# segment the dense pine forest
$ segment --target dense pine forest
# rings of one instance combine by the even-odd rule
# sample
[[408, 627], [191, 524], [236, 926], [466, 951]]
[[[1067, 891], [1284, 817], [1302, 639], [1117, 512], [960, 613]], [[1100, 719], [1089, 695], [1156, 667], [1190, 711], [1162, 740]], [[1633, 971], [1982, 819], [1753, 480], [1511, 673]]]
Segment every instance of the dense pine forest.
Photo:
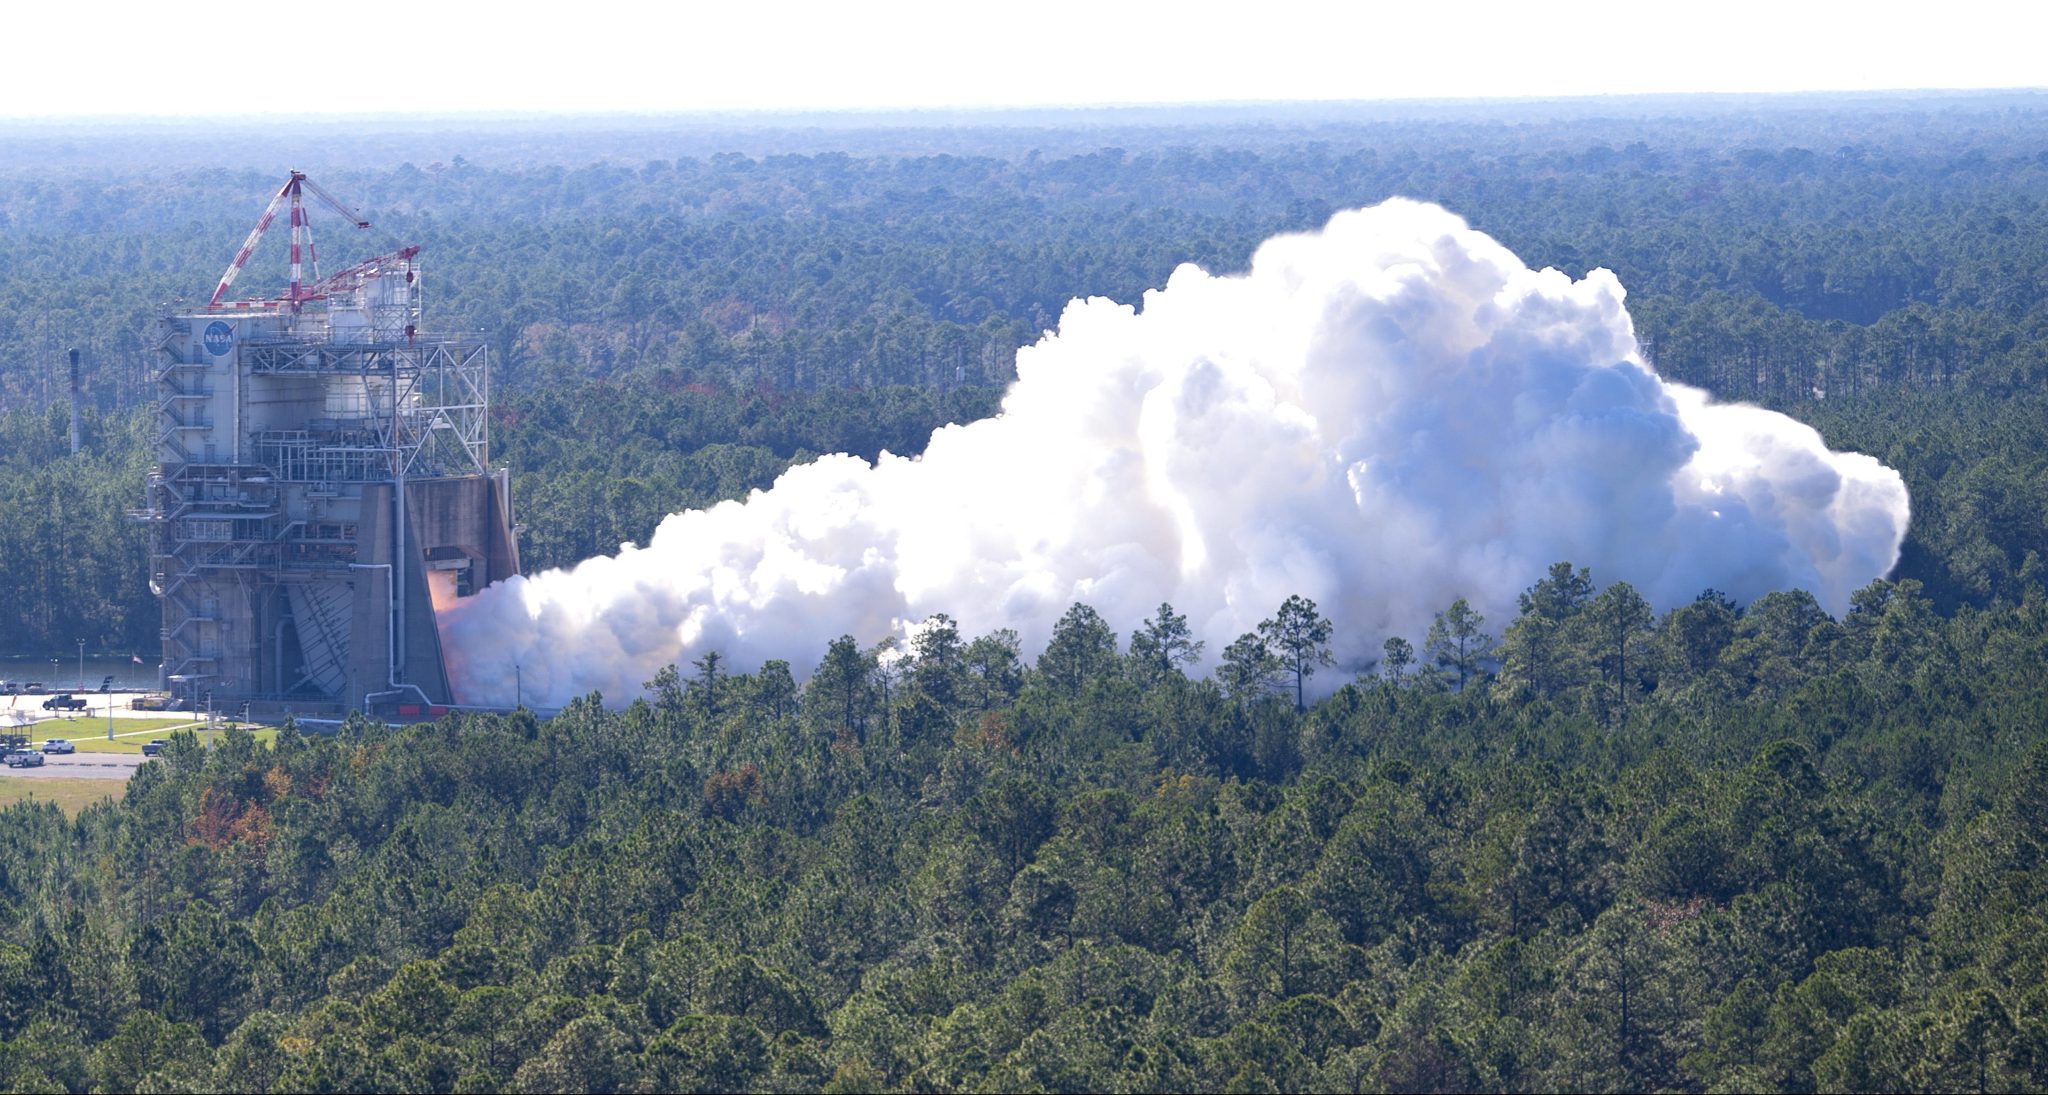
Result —
[[[1076, 295], [1133, 301], [1184, 262], [1237, 270], [1260, 239], [1396, 193], [1442, 202], [1537, 266], [1615, 269], [1660, 372], [1785, 411], [1905, 474], [1915, 510], [1901, 566], [1836, 619], [1800, 590], [1737, 604], [1711, 590], [1667, 614], [1568, 560], [1530, 576], [1514, 619], [1483, 619], [1458, 602], [1364, 678], [1336, 680], [1318, 653], [1349, 622], [1292, 599], [1203, 675], [1172, 605], [1125, 634], [1076, 604], [1035, 659], [1011, 636], [932, 627], [907, 651], [839, 639], [806, 664], [732, 674], [713, 656], [662, 674], [630, 705], [593, 695], [555, 716], [465, 716], [398, 730], [354, 719], [332, 735], [287, 726], [273, 747], [236, 732], [211, 751], [184, 735], [112, 805], [0, 811], [0, 1086], [10, 1090], [2039, 1090], [2048, 1086], [2048, 349], [2048, 107], [2026, 96], [1665, 103], [1629, 107], [1211, 120], [1145, 115], [1080, 123], [731, 132], [644, 125], [547, 141], [526, 130], [390, 134], [322, 180], [425, 248], [434, 325], [485, 331], [499, 356], [493, 456], [513, 469], [529, 566], [560, 565], [646, 537], [664, 513], [742, 495], [818, 452], [917, 453], [933, 427], [991, 414], [1025, 345]], [[162, 300], [204, 294], [287, 165], [164, 160], [154, 172], [117, 162], [153, 138], [110, 132], [102, 149], [0, 130], [0, 475], [0, 652], [155, 649], [140, 530], [124, 520], [150, 460], [149, 320]], [[85, 453], [68, 456], [60, 351], [86, 350]]]
[[465, 717], [397, 730], [354, 721], [329, 738], [287, 730], [271, 748], [238, 731], [209, 753], [187, 732], [131, 782], [125, 801], [66, 819], [52, 806], [16, 806], [0, 816], [0, 891], [15, 927], [0, 945], [0, 1083], [12, 1090], [1649, 1090], [2037, 1090], [2048, 1077], [2048, 744], [2042, 743], [2048, 600], [1940, 616], [1912, 581], [1871, 585], [1841, 622], [1795, 592], [1737, 609], [1711, 593], [1655, 622], [1630, 591], [1562, 563], [1531, 586], [1518, 619], [1486, 622], [1449, 608], [1413, 667], [1353, 683], [1298, 713], [1283, 652], [1315, 636], [1276, 617], [1266, 655], [1235, 658], [1221, 681], [1187, 679], [1170, 606], [1128, 637], [1076, 606], [1035, 666], [1020, 661], [1011, 638], [932, 629], [904, 659], [834, 642], [799, 689], [785, 664], [729, 676], [710, 658], [654, 681], [652, 698], [609, 712], [592, 697], [553, 717]]

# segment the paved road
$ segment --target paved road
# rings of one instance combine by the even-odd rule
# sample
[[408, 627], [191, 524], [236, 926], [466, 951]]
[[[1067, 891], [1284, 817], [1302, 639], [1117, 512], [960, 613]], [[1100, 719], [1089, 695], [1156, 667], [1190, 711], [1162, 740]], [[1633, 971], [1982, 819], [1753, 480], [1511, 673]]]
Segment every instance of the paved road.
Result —
[[[76, 693], [78, 697], [87, 701], [88, 707], [85, 711], [76, 713], [73, 717], [98, 719], [104, 722], [109, 704], [113, 706], [115, 719], [176, 717], [177, 712], [133, 710], [130, 703], [146, 693], [124, 692], [108, 693]], [[52, 693], [39, 695], [0, 695], [0, 724], [12, 721], [14, 716], [23, 716], [39, 721], [61, 716], [56, 712], [44, 708], [43, 704], [51, 698]]]
[[48, 755], [43, 766], [28, 768], [0, 767], [0, 778], [91, 778], [126, 781], [141, 764], [155, 759], [129, 754], [99, 753], [79, 753], [68, 755]]

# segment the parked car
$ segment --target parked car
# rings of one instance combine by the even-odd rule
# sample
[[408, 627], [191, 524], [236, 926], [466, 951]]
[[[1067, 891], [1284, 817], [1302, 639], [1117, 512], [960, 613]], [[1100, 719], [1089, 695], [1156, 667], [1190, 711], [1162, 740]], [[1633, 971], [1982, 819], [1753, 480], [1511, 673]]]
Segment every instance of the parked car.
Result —
[[87, 708], [88, 704], [86, 700], [68, 693], [64, 693], [53, 697], [45, 701], [42, 706], [47, 710], [83, 710]]
[[64, 739], [48, 739], [42, 747], [42, 753], [47, 754], [72, 754], [76, 752], [76, 746], [72, 741]]
[[6, 758], [6, 766], [18, 768], [42, 766], [46, 761], [42, 753], [33, 751], [16, 751], [10, 753]]
[[146, 757], [154, 757], [160, 755], [166, 743], [160, 739], [156, 739], [145, 744], [142, 748], [142, 754]]

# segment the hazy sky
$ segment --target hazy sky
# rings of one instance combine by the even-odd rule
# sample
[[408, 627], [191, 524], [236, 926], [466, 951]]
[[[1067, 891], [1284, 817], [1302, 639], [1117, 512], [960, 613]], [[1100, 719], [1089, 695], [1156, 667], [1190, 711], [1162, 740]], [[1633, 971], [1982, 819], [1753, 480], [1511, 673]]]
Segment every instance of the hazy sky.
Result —
[[2048, 62], [2040, 52], [2048, 5], [1957, 0], [1915, 3], [1806, 4], [1788, 0], [1685, 4], [1605, 0], [1385, 4], [1247, 0], [1225, 4], [1047, 0], [1001, 5], [914, 0], [826, 3], [731, 0], [710, 4], [424, 2], [272, 6], [42, 3], [10, 8], [8, 57], [0, 67], [0, 117], [397, 112], [636, 112], [1538, 96], [1663, 92], [2038, 87], [2048, 83]]

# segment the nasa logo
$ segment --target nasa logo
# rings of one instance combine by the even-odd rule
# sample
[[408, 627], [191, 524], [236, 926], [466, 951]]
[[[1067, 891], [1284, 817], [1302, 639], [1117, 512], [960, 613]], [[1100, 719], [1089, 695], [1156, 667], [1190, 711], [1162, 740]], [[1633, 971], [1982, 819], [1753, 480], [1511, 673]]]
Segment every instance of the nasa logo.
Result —
[[209, 354], [216, 357], [226, 355], [232, 347], [233, 331], [231, 325], [223, 321], [214, 321], [205, 328], [202, 337], [202, 344]]

